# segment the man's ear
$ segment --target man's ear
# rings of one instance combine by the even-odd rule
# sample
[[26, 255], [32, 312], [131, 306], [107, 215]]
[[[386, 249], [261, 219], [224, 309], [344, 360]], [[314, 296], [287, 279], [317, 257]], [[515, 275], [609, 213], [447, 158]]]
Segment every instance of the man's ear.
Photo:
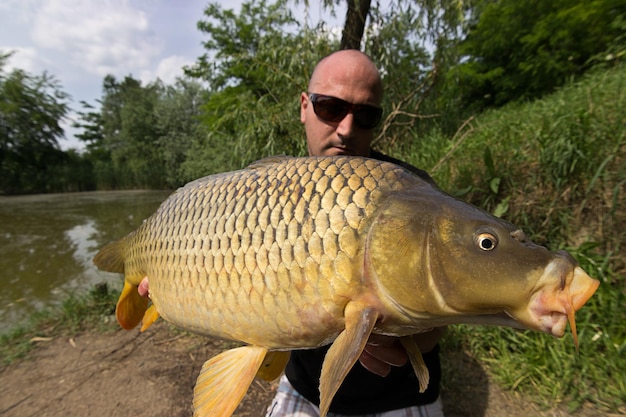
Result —
[[306, 119], [306, 111], [309, 103], [309, 99], [307, 93], [302, 91], [301, 95], [300, 104], [300, 119], [302, 123], [305, 123]]

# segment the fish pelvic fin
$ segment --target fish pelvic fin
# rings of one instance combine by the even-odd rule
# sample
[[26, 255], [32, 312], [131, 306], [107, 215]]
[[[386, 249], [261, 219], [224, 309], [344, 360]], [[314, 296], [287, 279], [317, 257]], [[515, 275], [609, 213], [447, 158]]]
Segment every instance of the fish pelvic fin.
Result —
[[290, 351], [274, 351], [272, 352], [268, 352], [256, 375], [258, 377], [269, 382], [273, 381], [281, 375], [285, 368], [290, 357]]
[[139, 295], [138, 290], [138, 286], [126, 281], [124, 283], [124, 287], [116, 306], [116, 318], [121, 327], [127, 330], [133, 329], [135, 327], [141, 322], [148, 307], [148, 299]]
[[152, 325], [160, 316], [154, 304], [151, 304], [145, 312], [141, 321], [142, 325], [141, 330], [142, 333], [144, 331]]
[[329, 409], [332, 399], [350, 370], [357, 361], [363, 350], [378, 318], [378, 313], [371, 306], [356, 301], [348, 304], [345, 310], [345, 328], [334, 341], [327, 353], [323, 363], [320, 379], [320, 417], [325, 417]]
[[230, 417], [237, 407], [244, 396], [263, 362], [268, 352], [266, 348], [254, 346], [244, 346], [223, 352], [205, 362], [198, 377], [194, 390], [194, 417]]
[[429, 382], [429, 371], [424, 361], [421, 353], [415, 341], [412, 336], [406, 336], [399, 339], [406, 351], [416, 376], [417, 376], [419, 384], [419, 392], [421, 393], [425, 392]]
[[124, 273], [124, 253], [125, 239], [121, 239], [121, 240], [107, 244], [97, 253], [93, 260], [94, 264], [100, 269], [104, 271], [116, 273]]

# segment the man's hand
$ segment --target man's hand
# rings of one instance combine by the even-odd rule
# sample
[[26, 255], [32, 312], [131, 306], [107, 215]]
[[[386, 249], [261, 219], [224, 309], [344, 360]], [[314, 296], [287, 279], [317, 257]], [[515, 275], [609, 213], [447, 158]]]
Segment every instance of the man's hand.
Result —
[[143, 278], [138, 287], [138, 292], [140, 296], [147, 298], [149, 298], [149, 287], [148, 278], [147, 276]]
[[[372, 334], [369, 339], [359, 359], [360, 364], [374, 374], [385, 377], [391, 372], [391, 366], [399, 367], [404, 365], [408, 362], [408, 357], [398, 338], [389, 336]], [[428, 353], [434, 348], [445, 332], [445, 327], [439, 327], [427, 332], [414, 335], [413, 337], [419, 348], [422, 353]]]

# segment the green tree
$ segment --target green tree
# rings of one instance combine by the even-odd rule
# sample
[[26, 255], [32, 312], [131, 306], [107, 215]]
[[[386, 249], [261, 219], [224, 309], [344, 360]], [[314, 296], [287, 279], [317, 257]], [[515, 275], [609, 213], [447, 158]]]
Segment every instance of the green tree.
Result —
[[[200, 122], [201, 108], [202, 104], [206, 99], [207, 92], [199, 82], [186, 78], [178, 78], [174, 85], [165, 87], [155, 108], [155, 112], [157, 124], [157, 129], [160, 133], [158, 144], [163, 154], [163, 164], [165, 172], [165, 179], [167, 186], [171, 188], [179, 186], [197, 177], [195, 170], [189, 170], [185, 163], [187, 158], [193, 155], [194, 144], [203, 141], [207, 133], [205, 126]], [[205, 161], [204, 168], [199, 167], [198, 171], [212, 172], [210, 167], [215, 165], [219, 155], [215, 155]]]
[[50, 171], [53, 166], [63, 163], [66, 156], [59, 148], [58, 139], [63, 137], [64, 132], [61, 126], [61, 122], [68, 112], [67, 101], [69, 97], [61, 88], [55, 78], [46, 73], [36, 76], [19, 69], [6, 73], [3, 68], [10, 54], [0, 54], [0, 192], [13, 193], [43, 192], [51, 190], [50, 181]]
[[113, 75], [107, 75], [103, 82], [103, 97], [101, 101], [101, 121], [94, 117], [94, 122], [96, 126], [101, 123], [101, 127], [93, 131], [98, 133], [94, 138], [94, 146], [101, 140], [102, 144], [96, 146], [103, 151], [102, 156], [110, 155], [114, 176], [113, 187], [130, 188], [146, 187], [151, 188], [158, 188], [165, 187], [166, 182], [163, 167], [162, 151], [159, 145], [160, 133], [158, 129], [155, 109], [163, 89], [162, 83], [156, 82], [142, 86], [140, 81], [128, 75], [120, 82]]
[[615, 40], [623, 36], [623, 23], [626, 19], [626, 2], [611, 0], [530, 0], [526, 1], [508, 0], [479, 0], [471, 10], [471, 18], [467, 36], [459, 46], [463, 61], [449, 76], [450, 97], [454, 94], [461, 97], [459, 105], [477, 110], [490, 106], [499, 106], [513, 100], [535, 98], [550, 92], [570, 79], [579, 76], [591, 67], [593, 57], [615, 46]]
[[[202, 121], [207, 130], [206, 136], [194, 143], [185, 164], [188, 171], [200, 174], [221, 170], [238, 168], [255, 159], [274, 154], [302, 154], [305, 150], [298, 118], [298, 94], [306, 88], [312, 67], [318, 58], [336, 49], [337, 44], [330, 41], [321, 27], [318, 31], [302, 29], [287, 7], [287, 1], [280, 0], [273, 4], [259, 3], [253, 0], [242, 4], [239, 15], [216, 4], [210, 4], [205, 10], [205, 19], [198, 23], [199, 29], [208, 35], [208, 40], [204, 43], [207, 53], [198, 59], [195, 65], [187, 70], [187, 75], [201, 79], [209, 85], [210, 95], [203, 109]], [[215, 165], [208, 161], [220, 162]]]

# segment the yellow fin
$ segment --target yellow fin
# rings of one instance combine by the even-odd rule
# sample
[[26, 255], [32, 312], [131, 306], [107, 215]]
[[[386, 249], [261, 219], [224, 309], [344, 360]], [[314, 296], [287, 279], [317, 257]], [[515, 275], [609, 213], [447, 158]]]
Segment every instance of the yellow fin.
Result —
[[245, 346], [226, 351], [212, 358], [205, 362], [199, 375], [194, 390], [194, 417], [230, 417], [247, 391], [264, 359], [268, 351], [265, 347]]
[[288, 361], [290, 357], [290, 351], [274, 351], [272, 352], [268, 352], [263, 362], [256, 375], [258, 377], [270, 382], [278, 378], [282, 373], [285, 368]]
[[145, 312], [142, 319], [142, 323], [141, 332], [145, 331], [148, 328], [157, 320], [160, 316], [153, 303]]
[[323, 363], [320, 379], [320, 417], [326, 416], [332, 400], [344, 379], [361, 354], [378, 318], [378, 313], [371, 306], [356, 302], [348, 304], [345, 310], [345, 330], [341, 332], [328, 351]]
[[124, 256], [123, 258], [125, 243], [125, 239], [123, 239], [110, 243], [103, 247], [96, 255], [93, 260], [94, 264], [100, 269], [104, 271], [116, 273], [124, 273]]
[[421, 393], [425, 392], [429, 382], [429, 372], [421, 353], [414, 339], [410, 335], [405, 337], [400, 338], [401, 343], [405, 349], [419, 382], [419, 392]]
[[140, 323], [148, 306], [148, 299], [139, 295], [138, 290], [138, 286], [125, 281], [124, 283], [124, 287], [116, 306], [116, 318], [121, 327], [128, 330], [132, 329]]

